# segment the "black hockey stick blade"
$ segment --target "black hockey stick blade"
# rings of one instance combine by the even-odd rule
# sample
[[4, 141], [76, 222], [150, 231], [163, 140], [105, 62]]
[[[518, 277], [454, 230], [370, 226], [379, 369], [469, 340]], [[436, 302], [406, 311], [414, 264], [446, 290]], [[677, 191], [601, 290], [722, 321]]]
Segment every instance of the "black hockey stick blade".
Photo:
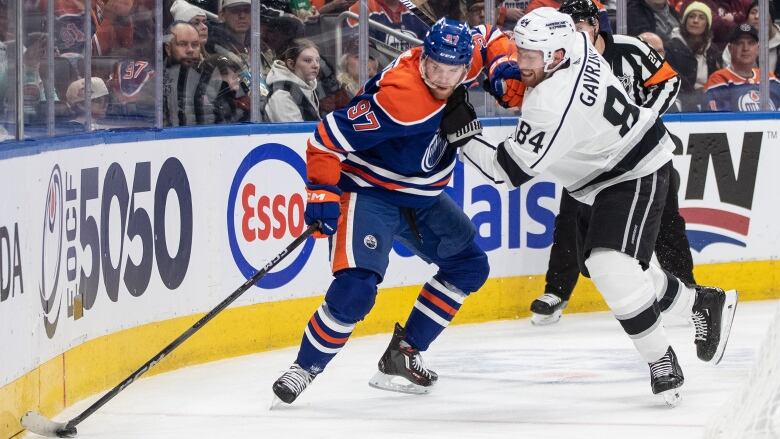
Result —
[[126, 378], [77, 416], [65, 423], [55, 422], [34, 411], [27, 412], [20, 420], [21, 425], [29, 431], [46, 437], [75, 437], [77, 433], [76, 426], [82, 422], [163, 359], [233, 302], [247, 290], [256, 283], [288, 255], [320, 228], [320, 222], [318, 221], [306, 227], [308, 228], [283, 250], [230, 295], [178, 337]]
[[34, 411], [28, 411], [21, 419], [21, 425], [28, 431], [41, 436], [52, 437], [71, 438], [76, 436], [77, 432], [76, 427], [67, 427], [66, 423], [52, 421], [39, 413]]
[[437, 20], [435, 13], [426, 0], [400, 0], [402, 4], [414, 14], [425, 24], [430, 28]]

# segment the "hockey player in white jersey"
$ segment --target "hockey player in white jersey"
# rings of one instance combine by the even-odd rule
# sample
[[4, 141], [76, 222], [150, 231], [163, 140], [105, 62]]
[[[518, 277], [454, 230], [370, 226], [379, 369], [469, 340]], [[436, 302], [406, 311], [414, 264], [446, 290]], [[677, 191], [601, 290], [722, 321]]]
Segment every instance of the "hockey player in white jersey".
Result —
[[450, 143], [461, 147], [462, 157], [495, 183], [505, 183], [512, 189], [543, 173], [563, 184], [574, 198], [584, 203], [577, 215], [577, 249], [581, 272], [591, 278], [645, 362], [649, 363], [652, 393], [661, 394], [673, 406], [680, 399], [679, 388], [683, 383], [683, 373], [664, 330], [659, 302], [666, 302], [666, 312], [677, 314], [702, 313], [708, 317], [697, 323], [697, 354], [702, 360], [717, 362], [723, 355], [736, 305], [736, 291], [721, 296], [684, 289], [667, 291], [665, 274], [650, 264], [667, 190], [674, 146], [656, 112], [633, 104], [604, 60], [591, 44], [586, 34], [576, 32], [570, 17], [551, 8], [539, 8], [523, 17], [514, 30], [522, 79], [527, 87], [520, 119], [513, 136], [496, 146], [481, 136], [481, 130], [462, 113], [474, 114], [469, 109], [450, 113], [462, 119], [462, 129], [448, 132]]

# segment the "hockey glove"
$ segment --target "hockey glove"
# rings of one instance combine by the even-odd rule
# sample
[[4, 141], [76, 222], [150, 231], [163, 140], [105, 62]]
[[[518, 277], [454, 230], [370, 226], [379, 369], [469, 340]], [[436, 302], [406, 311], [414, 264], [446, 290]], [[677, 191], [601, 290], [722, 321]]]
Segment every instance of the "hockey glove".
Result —
[[318, 185], [309, 183], [306, 187], [307, 197], [307, 204], [305, 209], [304, 218], [307, 225], [320, 221], [320, 232], [313, 235], [319, 238], [335, 234], [340, 213], [340, 199], [341, 191], [337, 186], [323, 185]]
[[474, 109], [468, 100], [468, 93], [465, 86], [461, 85], [456, 88], [451, 96], [449, 97], [444, 109], [440, 127], [442, 131], [446, 134], [448, 142], [453, 148], [458, 148], [466, 143], [472, 138], [482, 132], [482, 126], [478, 118]]
[[516, 61], [510, 57], [504, 56], [496, 59], [490, 66], [488, 73], [488, 79], [484, 85], [488, 91], [498, 102], [503, 108], [513, 108], [521, 106], [525, 89], [525, 85], [521, 80], [521, 73]]

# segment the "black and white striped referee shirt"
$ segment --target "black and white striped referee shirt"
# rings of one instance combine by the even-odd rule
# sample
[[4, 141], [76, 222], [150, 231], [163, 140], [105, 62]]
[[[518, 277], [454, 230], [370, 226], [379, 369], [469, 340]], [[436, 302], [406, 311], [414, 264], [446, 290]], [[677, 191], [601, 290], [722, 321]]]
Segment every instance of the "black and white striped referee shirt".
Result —
[[613, 73], [621, 83], [627, 94], [637, 105], [655, 110], [659, 115], [664, 114], [675, 101], [680, 85], [680, 78], [670, 64], [648, 45], [644, 42], [635, 37], [624, 35], [614, 35], [600, 31], [601, 37], [606, 44], [602, 55], [610, 66]]

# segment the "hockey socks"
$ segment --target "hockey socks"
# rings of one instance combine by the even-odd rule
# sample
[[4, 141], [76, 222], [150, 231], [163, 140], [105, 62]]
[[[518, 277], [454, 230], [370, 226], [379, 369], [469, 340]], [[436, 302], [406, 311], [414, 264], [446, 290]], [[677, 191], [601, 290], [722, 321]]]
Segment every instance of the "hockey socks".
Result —
[[313, 374], [321, 372], [329, 362], [341, 349], [345, 345], [354, 328], [355, 324], [346, 324], [339, 321], [331, 315], [325, 302], [324, 302], [312, 316], [305, 329], [300, 349], [295, 363], [305, 370]]
[[636, 259], [618, 251], [602, 248], [595, 248], [585, 262], [594, 283], [626, 333], [631, 339], [642, 358], [648, 363], [656, 361], [666, 353], [669, 343], [660, 316], [660, 309], [652, 281], [644, 272]]
[[689, 319], [695, 296], [695, 292], [694, 288], [689, 287], [677, 278], [651, 261], [648, 269], [654, 285], [661, 311], [665, 315], [672, 315], [684, 319]]
[[429, 346], [448, 325], [458, 311], [467, 295], [448, 283], [439, 281], [434, 277], [424, 285], [407, 320], [405, 327], [406, 333], [405, 340], [419, 351], [426, 351]]

